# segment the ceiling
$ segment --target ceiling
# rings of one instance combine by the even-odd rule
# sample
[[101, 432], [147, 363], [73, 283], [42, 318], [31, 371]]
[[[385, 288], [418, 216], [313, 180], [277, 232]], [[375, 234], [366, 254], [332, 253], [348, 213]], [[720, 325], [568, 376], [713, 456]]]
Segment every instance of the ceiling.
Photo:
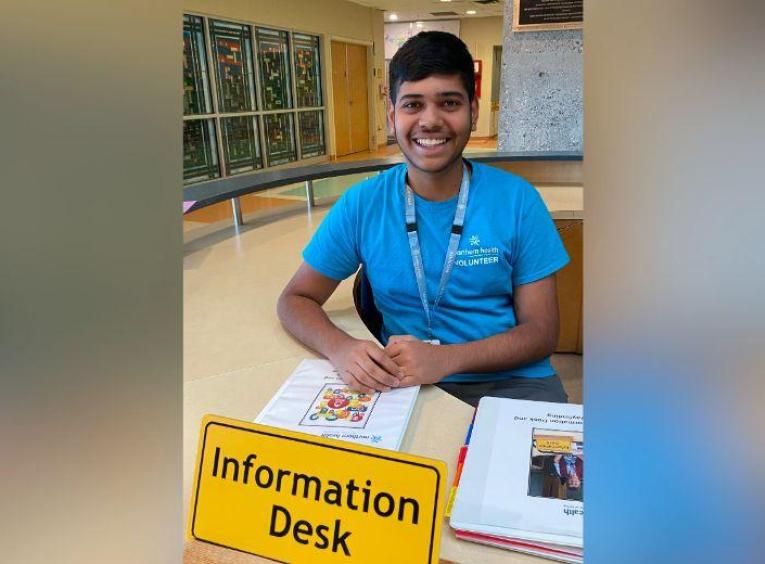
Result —
[[[486, 4], [473, 0], [452, 0], [448, 1], [440, 0], [349, 0], [355, 3], [384, 11], [384, 18], [386, 23], [392, 21], [390, 18], [391, 14], [396, 14], [398, 22], [426, 20], [487, 17], [503, 15], [505, 1], [501, 0]], [[476, 15], [465, 14], [469, 10], [476, 10]], [[453, 12], [453, 14], [433, 15], [440, 12]]]

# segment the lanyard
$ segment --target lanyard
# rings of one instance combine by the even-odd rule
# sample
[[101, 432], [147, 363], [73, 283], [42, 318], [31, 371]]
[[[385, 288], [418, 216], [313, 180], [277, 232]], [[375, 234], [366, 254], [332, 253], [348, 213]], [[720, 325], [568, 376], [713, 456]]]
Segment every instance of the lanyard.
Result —
[[459, 193], [457, 207], [451, 230], [451, 234], [440, 281], [438, 293], [431, 308], [429, 303], [416, 221], [414, 194], [410, 186], [406, 183], [406, 205], [405, 209], [406, 227], [415, 275], [418, 288], [427, 323], [429, 340], [433, 340], [432, 329], [432, 314], [436, 309], [445, 291], [456, 257], [462, 232], [469, 192], [470, 182], [470, 174], [467, 168], [463, 163], [463, 175]]

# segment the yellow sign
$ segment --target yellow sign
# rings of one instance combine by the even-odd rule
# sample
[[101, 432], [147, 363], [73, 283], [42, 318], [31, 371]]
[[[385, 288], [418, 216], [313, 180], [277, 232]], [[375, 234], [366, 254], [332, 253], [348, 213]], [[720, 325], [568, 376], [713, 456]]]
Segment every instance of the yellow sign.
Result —
[[322, 562], [413, 563], [438, 562], [438, 558], [446, 466], [443, 462], [391, 451], [357, 445], [215, 416], [206, 416], [202, 423], [189, 516], [188, 535], [196, 539], [286, 562]]
[[547, 437], [535, 437], [535, 447], [541, 452], [571, 452], [572, 438], [568, 437], [549, 436]]

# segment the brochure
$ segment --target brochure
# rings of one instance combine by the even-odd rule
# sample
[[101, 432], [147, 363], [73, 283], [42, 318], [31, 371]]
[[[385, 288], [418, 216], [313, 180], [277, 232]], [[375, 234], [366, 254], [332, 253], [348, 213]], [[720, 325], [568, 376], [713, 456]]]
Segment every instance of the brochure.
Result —
[[286, 381], [257, 417], [254, 422], [324, 437], [338, 439], [393, 450], [399, 449], [419, 391], [419, 386], [395, 389], [388, 392], [367, 394], [354, 390], [344, 383], [330, 362], [325, 360], [304, 360]]

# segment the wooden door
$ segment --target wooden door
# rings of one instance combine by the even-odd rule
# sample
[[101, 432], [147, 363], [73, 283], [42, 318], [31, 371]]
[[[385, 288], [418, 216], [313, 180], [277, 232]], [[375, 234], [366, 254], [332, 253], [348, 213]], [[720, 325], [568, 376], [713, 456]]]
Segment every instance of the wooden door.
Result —
[[333, 101], [336, 157], [351, 154], [350, 116], [348, 111], [349, 103], [347, 72], [346, 43], [332, 41], [331, 45], [332, 67]]
[[351, 146], [352, 152], [364, 151], [369, 149], [369, 118], [367, 85], [367, 48], [362, 45], [348, 44], [347, 49], [347, 60], [349, 91], [350, 96], [349, 103], [349, 108], [351, 127]]
[[493, 46], [493, 57], [490, 111], [490, 128], [489, 135], [493, 137], [498, 134], [498, 124], [500, 96], [501, 73], [502, 63], [502, 46]]
[[365, 46], [332, 41], [331, 46], [332, 59], [333, 101], [336, 156], [341, 156], [369, 149], [369, 123], [367, 77], [367, 50]]

